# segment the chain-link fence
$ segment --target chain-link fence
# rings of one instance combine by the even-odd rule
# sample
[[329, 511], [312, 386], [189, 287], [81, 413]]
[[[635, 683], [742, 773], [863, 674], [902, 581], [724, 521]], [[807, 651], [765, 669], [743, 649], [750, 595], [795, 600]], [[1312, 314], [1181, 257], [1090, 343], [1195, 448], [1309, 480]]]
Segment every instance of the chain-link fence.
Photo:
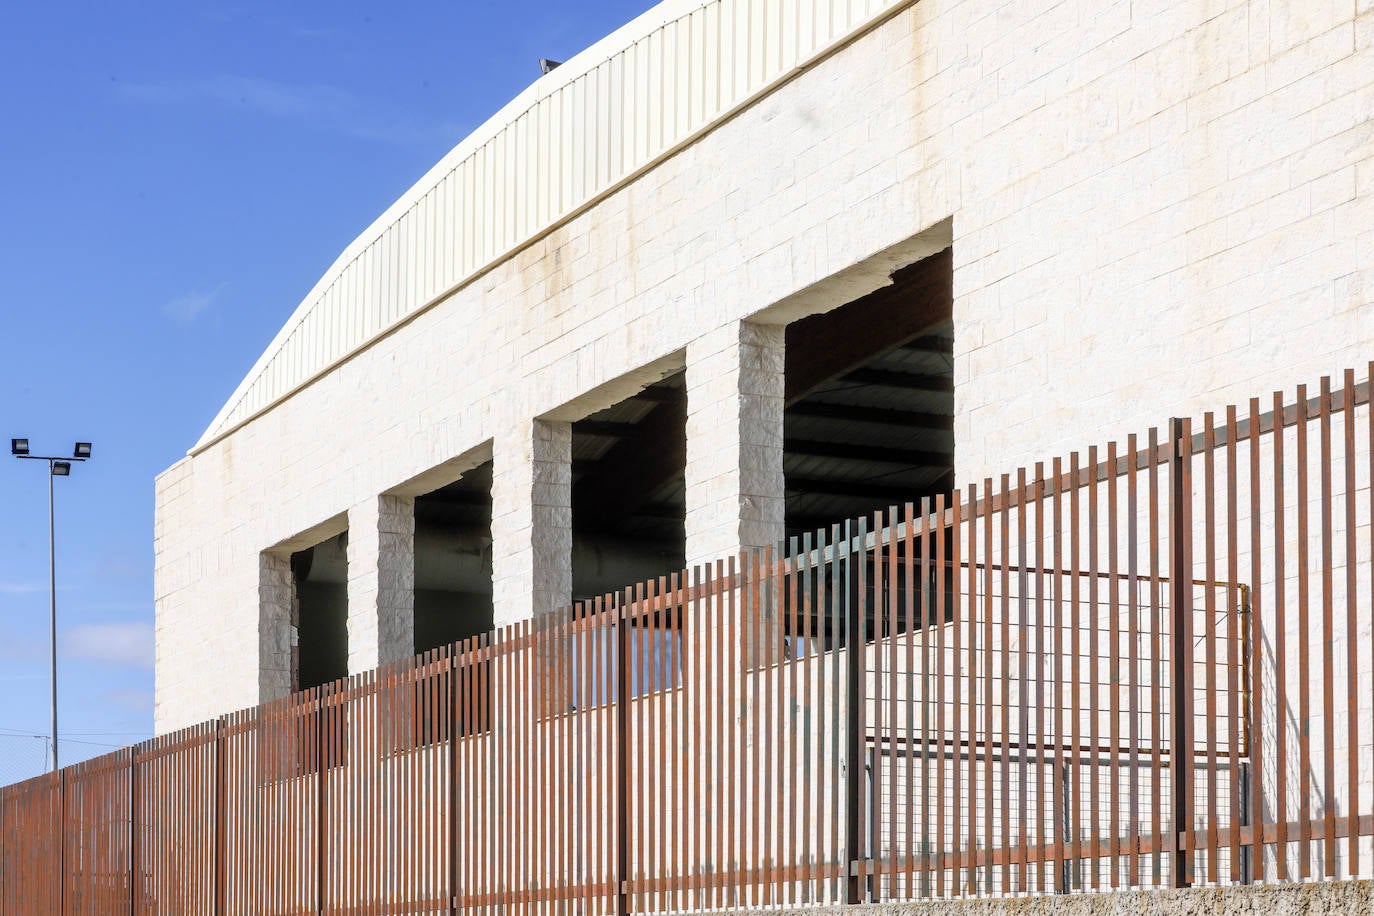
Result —
[[0, 785], [10, 785], [39, 775], [50, 768], [50, 740], [45, 736], [9, 734], [0, 733]]

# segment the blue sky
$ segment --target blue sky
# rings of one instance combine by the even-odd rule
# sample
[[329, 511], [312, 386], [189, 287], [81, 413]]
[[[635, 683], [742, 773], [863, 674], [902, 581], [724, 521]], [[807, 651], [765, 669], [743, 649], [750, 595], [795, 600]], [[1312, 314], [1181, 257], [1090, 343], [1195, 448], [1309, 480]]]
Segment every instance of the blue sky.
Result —
[[[459, 140], [538, 76], [537, 58], [565, 59], [649, 7], [651, 0], [520, 0], [432, 3], [183, 3], [13, 5], [0, 34], [0, 438], [28, 436], [36, 451], [68, 452], [76, 439], [94, 441], [94, 460], [57, 482], [59, 654], [64, 765], [146, 737], [152, 732], [153, 478], [191, 446], [290, 312], [347, 243]], [[0, 783], [41, 767], [42, 743], [28, 737], [48, 732], [46, 469], [4, 456], [0, 479]]]

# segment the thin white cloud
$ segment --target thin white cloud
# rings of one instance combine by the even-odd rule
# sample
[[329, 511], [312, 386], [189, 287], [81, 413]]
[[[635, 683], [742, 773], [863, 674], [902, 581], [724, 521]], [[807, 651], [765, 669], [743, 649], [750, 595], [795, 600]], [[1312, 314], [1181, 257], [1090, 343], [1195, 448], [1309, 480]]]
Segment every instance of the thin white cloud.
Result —
[[208, 309], [215, 300], [218, 290], [207, 292], [193, 292], [174, 299], [165, 304], [162, 311], [165, 316], [178, 323], [185, 324], [191, 323]]
[[12, 583], [0, 582], [0, 594], [29, 594], [47, 590], [48, 586], [44, 585], [27, 583]]
[[46, 648], [43, 643], [28, 634], [9, 629], [0, 629], [0, 660], [12, 662], [36, 662], [45, 657]]
[[63, 643], [64, 655], [131, 667], [152, 668], [154, 656], [154, 628], [150, 622], [113, 622], [73, 626], [64, 635]]
[[403, 144], [453, 138], [458, 130], [453, 124], [431, 122], [385, 106], [372, 103], [342, 88], [326, 84], [293, 84], [251, 77], [223, 75], [216, 77], [177, 83], [121, 83], [116, 90], [125, 101], [149, 104], [213, 103], [219, 106], [265, 117], [296, 122], [311, 127], [366, 140], [391, 142]]
[[127, 710], [138, 713], [151, 713], [154, 705], [154, 696], [151, 690], [131, 688], [129, 689], [117, 689], [109, 691], [105, 695], [107, 700], [113, 704]]

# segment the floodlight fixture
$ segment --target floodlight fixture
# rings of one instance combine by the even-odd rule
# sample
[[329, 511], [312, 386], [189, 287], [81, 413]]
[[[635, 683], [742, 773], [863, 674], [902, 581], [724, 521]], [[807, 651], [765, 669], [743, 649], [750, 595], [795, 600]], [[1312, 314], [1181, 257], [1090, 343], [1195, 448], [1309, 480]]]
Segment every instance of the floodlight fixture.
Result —
[[546, 75], [561, 65], [562, 61], [557, 61], [545, 58], [540, 58], [538, 62], [540, 67], [541, 75]]
[[92, 443], [80, 441], [75, 443], [72, 456], [68, 458], [49, 455], [31, 455], [29, 439], [25, 438], [11, 438], [11, 452], [15, 458], [48, 462], [49, 468], [48, 506], [49, 516], [50, 670], [51, 702], [51, 763], [53, 772], [57, 772], [59, 760], [58, 700], [57, 615], [56, 601], [54, 479], [58, 477], [70, 477], [73, 463], [89, 460], [92, 453]]

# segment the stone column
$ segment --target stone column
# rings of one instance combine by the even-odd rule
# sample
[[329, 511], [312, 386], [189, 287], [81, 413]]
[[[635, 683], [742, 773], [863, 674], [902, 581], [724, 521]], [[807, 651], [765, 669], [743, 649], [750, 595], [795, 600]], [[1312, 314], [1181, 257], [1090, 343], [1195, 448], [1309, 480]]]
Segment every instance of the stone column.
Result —
[[570, 604], [572, 590], [571, 423], [563, 421], [534, 420], [531, 426], [525, 426], [495, 438], [493, 445], [493, 563], [494, 623], [498, 626], [541, 616]]
[[383, 494], [349, 509], [347, 555], [348, 567], [347, 604], [348, 672], [358, 673], [414, 654], [414, 497]]
[[686, 482], [686, 557], [689, 565], [735, 554], [743, 548], [774, 546], [784, 538], [783, 406], [784, 402], [784, 327], [738, 321], [698, 339], [687, 346], [686, 384], [688, 400]]
[[295, 686], [295, 669], [294, 658], [297, 641], [296, 596], [289, 554], [264, 551], [259, 556], [259, 703], [265, 703], [288, 696]]

